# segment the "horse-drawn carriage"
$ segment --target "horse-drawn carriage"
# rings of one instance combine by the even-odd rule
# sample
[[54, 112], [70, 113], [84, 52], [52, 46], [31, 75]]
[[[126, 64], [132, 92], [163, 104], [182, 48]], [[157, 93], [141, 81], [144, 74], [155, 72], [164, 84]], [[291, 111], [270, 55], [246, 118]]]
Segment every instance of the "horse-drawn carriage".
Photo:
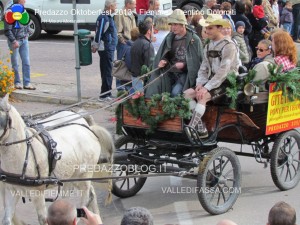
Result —
[[[287, 190], [296, 186], [300, 178], [300, 133], [295, 129], [279, 132], [266, 135], [268, 107], [268, 92], [255, 94], [247, 90], [249, 96], [242, 94], [237, 103], [236, 110], [230, 109], [226, 104], [214, 104], [208, 105], [203, 120], [206, 125], [209, 134], [208, 138], [200, 139], [197, 132], [192, 129], [184, 129], [187, 120], [177, 117], [160, 122], [155, 131], [149, 134], [149, 125], [134, 117], [125, 106], [122, 106], [121, 115], [123, 134], [115, 143], [117, 149], [115, 155], [115, 164], [119, 165], [115, 170], [115, 175], [121, 177], [113, 182], [113, 193], [120, 197], [129, 197], [134, 195], [144, 186], [148, 173], [167, 173], [197, 180], [197, 192], [200, 203], [206, 211], [212, 214], [221, 214], [232, 208], [241, 191], [241, 167], [237, 155], [254, 157], [257, 162], [266, 164], [270, 161], [271, 175], [276, 186], [281, 190]], [[237, 152], [222, 146], [222, 142], [241, 144], [241, 149]], [[253, 153], [243, 152], [242, 145], [248, 145], [252, 146]], [[151, 111], [152, 117], [161, 112], [161, 105]], [[132, 177], [121, 178], [128, 175]], [[185, 132], [190, 132], [189, 136]], [[131, 170], [127, 169], [131, 165]]]

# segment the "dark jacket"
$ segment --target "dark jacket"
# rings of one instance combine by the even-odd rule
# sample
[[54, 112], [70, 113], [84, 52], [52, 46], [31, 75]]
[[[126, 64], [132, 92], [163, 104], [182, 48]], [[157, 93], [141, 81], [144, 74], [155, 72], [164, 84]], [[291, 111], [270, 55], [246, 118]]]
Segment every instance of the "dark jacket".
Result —
[[154, 48], [150, 40], [148, 39], [143, 35], [141, 35], [133, 44], [131, 48], [131, 63], [132, 61], [131, 72], [132, 72], [134, 77], [137, 77], [141, 75], [141, 69], [144, 64], [148, 67], [152, 65], [154, 57]]
[[231, 17], [235, 24], [238, 21], [243, 21], [245, 24], [245, 28], [244, 35], [246, 35], [246, 36], [251, 33], [252, 29], [252, 26], [249, 20], [246, 16], [245, 14], [239, 14], [238, 11], [235, 15], [231, 15]]
[[129, 40], [126, 43], [125, 47], [121, 49], [124, 50], [121, 53], [123, 59], [124, 56], [124, 58], [125, 63], [127, 67], [131, 72], [131, 65], [132, 67], [131, 60], [131, 48], [133, 44], [133, 41]]
[[293, 15], [292, 11], [291, 11], [288, 9], [284, 7], [282, 11], [282, 14], [280, 18], [280, 22], [281, 24], [288, 23], [293, 23]]
[[[102, 50], [115, 51], [118, 42], [117, 31], [114, 20], [113, 19], [111, 15], [107, 15], [104, 13], [100, 15], [99, 15], [96, 22], [96, 34], [94, 42], [96, 42], [98, 46], [98, 51]], [[100, 43], [104, 43], [104, 50], [102, 44]]]
[[[203, 54], [203, 50], [201, 41], [197, 34], [187, 29], [187, 36], [186, 40], [187, 52], [186, 58], [187, 68], [187, 78], [183, 88], [183, 91], [187, 90], [188, 88], [195, 87], [199, 68], [202, 61]], [[165, 92], [171, 92], [171, 82], [169, 77], [170, 76], [166, 75], [161, 78], [157, 80], [150, 86], [146, 90], [146, 98], [150, 98], [154, 94], [159, 94]], [[163, 41], [160, 47], [154, 60], [153, 68], [157, 68], [159, 63], [162, 58], [168, 54], [171, 49], [172, 44], [175, 34], [170, 32]], [[153, 73], [152, 72], [149, 82], [150, 82], [156, 78], [164, 72], [167, 68], [163, 68]]]

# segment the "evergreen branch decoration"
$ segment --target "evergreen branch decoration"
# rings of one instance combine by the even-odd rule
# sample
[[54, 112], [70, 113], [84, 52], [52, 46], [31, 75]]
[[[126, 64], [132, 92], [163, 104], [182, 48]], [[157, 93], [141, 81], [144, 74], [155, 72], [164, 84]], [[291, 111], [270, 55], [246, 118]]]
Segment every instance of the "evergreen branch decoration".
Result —
[[[143, 122], [149, 125], [149, 130], [146, 131], [146, 134], [150, 134], [155, 132], [155, 130], [158, 126], [158, 124], [166, 120], [174, 118], [177, 116], [184, 119], [190, 119], [192, 114], [189, 108], [189, 100], [184, 98], [183, 96], [170, 97], [170, 93], [164, 93], [158, 94], [153, 95], [149, 101], [145, 101], [144, 95], [141, 95], [137, 98], [132, 98], [131, 100], [124, 103], [123, 104], [125, 108], [133, 117], [137, 118], [138, 121]], [[162, 113], [150, 113], [154, 110], [161, 109]], [[120, 119], [120, 124], [122, 120], [122, 116], [119, 111], [118, 122]]]
[[282, 72], [282, 65], [278, 66], [273, 64], [269, 64], [268, 67], [270, 74], [269, 80], [267, 80], [271, 83], [275, 83], [274, 90], [275, 91], [282, 90], [282, 95], [285, 97], [289, 97], [287, 98], [291, 101], [298, 99], [299, 101], [300, 97], [300, 72], [299, 68], [296, 68], [290, 71], [286, 72]]

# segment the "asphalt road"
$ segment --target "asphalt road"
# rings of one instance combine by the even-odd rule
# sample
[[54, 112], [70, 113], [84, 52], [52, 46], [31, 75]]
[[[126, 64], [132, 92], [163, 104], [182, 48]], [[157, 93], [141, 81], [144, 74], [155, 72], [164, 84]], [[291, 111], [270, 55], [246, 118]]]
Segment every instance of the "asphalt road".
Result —
[[[172, 177], [149, 178], [143, 188], [136, 196], [125, 199], [114, 197], [112, 205], [104, 206], [105, 194], [103, 185], [96, 184], [96, 188], [101, 214], [105, 224], [118, 225], [125, 209], [135, 206], [142, 206], [148, 208], [153, 215], [155, 224], [160, 225], [172, 224], [191, 225], [203, 224], [212, 225], [216, 224], [220, 220], [226, 218], [231, 219], [239, 224], [250, 225], [260, 225], [266, 223], [269, 209], [277, 202], [283, 200], [295, 207], [298, 214], [300, 213], [300, 186], [288, 191], [280, 192], [273, 183], [270, 174], [270, 167], [264, 168], [262, 164], [258, 164], [253, 158], [239, 157], [241, 163], [242, 173], [242, 190], [240, 195], [232, 210], [225, 214], [214, 216], [209, 215], [201, 206], [195, 193], [163, 193], [164, 187], [195, 187], [197, 181]], [[69, 32], [64, 34], [51, 37], [45, 34], [40, 41], [30, 43], [33, 65], [32, 70], [34, 74], [33, 78], [33, 82], [39, 85], [41, 83], [51, 83], [54, 85], [61, 83], [66, 84], [66, 88], [75, 85], [75, 80], [73, 71], [74, 67], [74, 59], [66, 56], [71, 55], [73, 50], [72, 36]], [[90, 86], [83, 88], [83, 93], [96, 96], [100, 86], [100, 80], [98, 64], [96, 63], [83, 69], [83, 77], [90, 80]], [[14, 102], [13, 105], [21, 112], [30, 113], [34, 113], [51, 110], [62, 106], [29, 102]], [[20, 218], [28, 224], [37, 225], [37, 218], [31, 203], [19, 203], [17, 206], [17, 213]], [[114, 116], [112, 112], [102, 111], [94, 115], [95, 120], [101, 125], [108, 128], [113, 134], [115, 126], [111, 120]], [[221, 143], [220, 146], [227, 146], [231, 149], [239, 150], [241, 146], [229, 144], [231, 145]], [[0, 47], [6, 46], [3, 37], [0, 36]], [[3, 206], [0, 206], [0, 215], [3, 216]], [[97, 62], [98, 56], [94, 54], [93, 59]], [[76, 92], [70, 93], [76, 96]]]

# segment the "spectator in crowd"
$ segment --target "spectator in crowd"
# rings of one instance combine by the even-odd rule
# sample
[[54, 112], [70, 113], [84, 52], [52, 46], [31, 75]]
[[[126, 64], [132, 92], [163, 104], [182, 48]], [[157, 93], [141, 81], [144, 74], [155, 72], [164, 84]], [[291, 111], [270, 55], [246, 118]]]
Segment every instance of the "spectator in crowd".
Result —
[[202, 60], [202, 45], [200, 39], [195, 33], [186, 28], [187, 22], [183, 11], [177, 8], [168, 18], [168, 22], [171, 26], [171, 32], [166, 37], [160, 47], [154, 61], [154, 68], [161, 68], [156, 72], [152, 73], [149, 82], [155, 79], [163, 72], [169, 69], [169, 72], [146, 89], [146, 97], [149, 98], [154, 94], [168, 92], [173, 96], [180, 94], [187, 89], [195, 86], [195, 83], [199, 67]]
[[108, 101], [112, 100], [111, 97], [111, 93], [105, 93], [112, 89], [112, 64], [114, 57], [114, 52], [116, 48], [117, 44], [117, 32], [116, 28], [115, 23], [112, 16], [116, 9], [116, 0], [105, 0], [105, 8], [103, 13], [98, 16], [96, 23], [96, 34], [95, 39], [92, 45], [92, 50], [94, 54], [97, 50], [100, 57], [100, 69], [102, 82], [101, 89], [101, 94], [98, 101]]
[[235, 24], [238, 21], [243, 21], [245, 24], [245, 29], [244, 34], [246, 37], [250, 34], [252, 30], [252, 26], [245, 14], [245, 10], [246, 8], [245, 3], [241, 1], [237, 1], [235, 5], [236, 14], [231, 16], [231, 17]]
[[292, 4], [293, 12], [293, 18], [294, 22], [292, 32], [293, 36], [293, 40], [294, 38], [295, 42], [300, 43], [300, 0], [291, 0]]
[[211, 14], [212, 12], [212, 7], [217, 4], [217, 1], [215, 0], [205, 0], [205, 3], [201, 10], [201, 12], [204, 18], [207, 18], [208, 14]]
[[245, 23], [241, 21], [238, 21], [235, 26], [236, 26], [236, 32], [234, 32], [233, 37], [233, 38], [236, 42], [239, 49], [239, 57], [243, 65], [247, 65], [250, 61], [250, 57], [248, 49], [250, 49], [249, 48], [246, 43], [244, 37]]
[[122, 225], [153, 225], [153, 218], [150, 212], [146, 209], [142, 207], [133, 207], [127, 210], [126, 211], [122, 219], [121, 224]]
[[[194, 9], [193, 7], [189, 5], [186, 5], [182, 7], [182, 9], [185, 15], [185, 16], [189, 27], [191, 24], [194, 13]], [[194, 29], [194, 27], [190, 27], [193, 29]]]
[[151, 38], [153, 34], [153, 23], [149, 20], [145, 20], [139, 24], [139, 29], [140, 35], [138, 39], [134, 42], [132, 47], [131, 50], [131, 59], [132, 67], [131, 65], [132, 77], [132, 82], [133, 92], [138, 91], [143, 92], [143, 81], [139, 78], [142, 74], [141, 75], [142, 66], [146, 66], [150, 68], [153, 62], [154, 56], [154, 48], [151, 42]]
[[[16, 89], [22, 89], [21, 81], [20, 77], [18, 60], [19, 54], [21, 59], [22, 63], [23, 89], [33, 90], [37, 89], [30, 82], [30, 67], [29, 46], [28, 39], [30, 32], [29, 25], [24, 25], [19, 22], [20, 28], [16, 28], [14, 24], [8, 24], [4, 19], [4, 27], [5, 35], [7, 38], [8, 46], [12, 52], [11, 57], [11, 62], [15, 77], [14, 81], [14, 85]], [[26, 0], [14, 0], [13, 3], [16, 4], [20, 4], [24, 6]]]
[[255, 5], [253, 7], [253, 12], [252, 10], [253, 15], [257, 21], [260, 26], [260, 31], [264, 36], [267, 40], [270, 35], [270, 33], [267, 27], [268, 23], [268, 21], [266, 17], [265, 18], [264, 7], [262, 5], [262, 0], [255, 0]]
[[168, 18], [165, 16], [158, 16], [155, 21], [155, 28], [158, 31], [156, 35], [156, 41], [152, 43], [154, 47], [155, 51], [155, 53], [157, 53], [159, 48], [165, 37], [169, 34], [170, 30], [170, 27], [168, 23]]
[[[136, 6], [136, 1], [134, 0], [125, 0], [125, 5], [123, 11], [114, 16], [115, 21], [117, 29], [118, 38], [117, 51], [117, 60], [121, 60], [123, 55], [121, 54], [124, 52], [124, 48], [126, 48], [126, 45], [127, 41], [131, 40], [131, 33], [130, 33], [133, 28], [136, 27], [136, 22], [135, 17], [133, 11], [135, 10]], [[117, 79], [116, 80], [116, 85], [118, 90], [124, 90], [124, 88], [119, 88], [120, 85], [121, 87], [121, 81]]]
[[[200, 138], [204, 138], [208, 136], [207, 131], [201, 119], [205, 112], [206, 108], [206, 103], [221, 93], [225, 91], [226, 87], [226, 78], [228, 74], [232, 72], [237, 73], [239, 65], [237, 59], [237, 47], [230, 37], [225, 37], [222, 33], [223, 28], [230, 27], [230, 23], [226, 20], [221, 18], [223, 16], [214, 14], [208, 16], [206, 20], [200, 20], [200, 25], [206, 27], [206, 32], [210, 41], [208, 45], [204, 48], [204, 58], [198, 73], [198, 77], [196, 81], [196, 89], [190, 88], [184, 92], [186, 98], [193, 99], [196, 99], [197, 103], [191, 120], [189, 126], [196, 130]], [[192, 136], [188, 128], [186, 128], [187, 135]], [[191, 100], [191, 106], [195, 105], [195, 101]]]
[[[149, 0], [138, 0], [136, 3], [136, 12], [139, 14], [145, 14], [149, 8]], [[126, 2], [125, 3], [126, 5]]]
[[[275, 16], [277, 20], [278, 22], [280, 18], [279, 8], [278, 1], [279, 0], [273, 0], [272, 4], [272, 8]], [[279, 28], [279, 23], [278, 26]]]
[[[140, 35], [138, 27], [136, 27], [131, 30], [131, 40], [127, 41], [126, 46], [123, 51], [122, 54], [124, 58], [125, 63], [129, 71], [131, 72], [132, 63], [131, 62], [131, 48], [133, 44], [133, 43], [139, 36]], [[127, 90], [131, 90], [130, 89], [132, 86], [133, 85], [129, 84], [125, 86], [126, 91]], [[127, 81], [121, 81], [121, 84], [123, 85], [125, 84], [129, 82]]]
[[150, 0], [149, 3], [149, 8], [146, 14], [151, 15], [158, 15], [159, 10], [160, 6], [160, 4], [159, 0]]
[[[233, 41], [236, 46], [237, 53], [236, 55], [239, 67], [240, 66], [242, 66], [242, 63], [240, 59], [240, 53], [238, 48], [238, 44], [234, 38], [233, 40], [233, 27], [232, 29], [231, 25], [230, 23], [228, 27], [223, 27], [221, 31], [221, 32], [223, 35], [223, 36], [228, 38]], [[226, 20], [226, 21], [230, 22], [227, 20]]]
[[227, 2], [223, 2], [221, 5], [221, 11], [223, 16], [223, 20], [224, 19], [230, 20], [229, 21], [231, 24], [231, 26], [234, 32], [236, 31], [234, 22], [233, 21], [231, 17], [232, 11], [231, 3]]
[[221, 220], [221, 221], [216, 224], [218, 225], [238, 225], [236, 223], [230, 220], [224, 219], [226, 220]]
[[268, 27], [269, 31], [273, 30], [274, 28], [278, 27], [278, 24], [279, 22], [276, 17], [274, 13], [271, 5], [269, 1], [270, 0], [262, 0], [262, 7], [263, 5], [265, 15], [268, 19]]
[[282, 65], [283, 67], [283, 72], [289, 71], [290, 70], [296, 67], [297, 61], [297, 48], [291, 37], [287, 32], [283, 31], [277, 31], [279, 32], [275, 32], [272, 36], [272, 47], [274, 55], [274, 60], [277, 65]]
[[270, 75], [268, 67], [269, 64], [275, 64], [274, 59], [272, 55], [272, 42], [268, 40], [264, 39], [263, 38], [258, 44], [256, 48], [257, 52], [257, 58], [252, 61], [252, 65], [251, 69], [255, 70], [256, 71], [256, 75], [254, 79], [254, 81], [261, 81], [259, 85], [260, 92], [261, 91], [268, 91], [265, 86], [265, 84], [268, 79]]
[[191, 25], [192, 27], [193, 25], [194, 30], [197, 34], [200, 39], [201, 39], [202, 28], [199, 23], [199, 22], [202, 17], [201, 12], [197, 11], [197, 13], [196, 11], [192, 18]]
[[277, 203], [276, 203], [271, 209], [268, 216], [268, 221], [267, 225], [296, 225], [296, 213], [295, 209], [288, 204], [282, 201]]
[[280, 18], [280, 22], [285, 30], [290, 34], [291, 34], [293, 24], [294, 20], [293, 22], [292, 4], [290, 1], [287, 1], [284, 8], [283, 7], [282, 13]]
[[[48, 210], [47, 221], [48, 225], [76, 225], [77, 215], [76, 209], [74, 205], [68, 201], [63, 199], [58, 199], [60, 200], [57, 200], [49, 206]], [[81, 219], [83, 220], [85, 224], [90, 225], [103, 225], [103, 223], [100, 216], [90, 211], [85, 207], [83, 207], [83, 211], [84, 210], [86, 214], [86, 218], [82, 217]]]

